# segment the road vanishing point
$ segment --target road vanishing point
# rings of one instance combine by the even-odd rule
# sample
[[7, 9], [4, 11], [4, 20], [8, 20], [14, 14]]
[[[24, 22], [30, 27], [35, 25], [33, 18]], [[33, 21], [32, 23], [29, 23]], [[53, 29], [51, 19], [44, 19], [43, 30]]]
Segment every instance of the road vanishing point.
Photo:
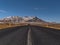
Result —
[[29, 26], [20, 26], [9, 28], [4, 29], [0, 29], [0, 45], [60, 45], [60, 30], [56, 29], [49, 28], [37, 26], [31, 26], [27, 25]]

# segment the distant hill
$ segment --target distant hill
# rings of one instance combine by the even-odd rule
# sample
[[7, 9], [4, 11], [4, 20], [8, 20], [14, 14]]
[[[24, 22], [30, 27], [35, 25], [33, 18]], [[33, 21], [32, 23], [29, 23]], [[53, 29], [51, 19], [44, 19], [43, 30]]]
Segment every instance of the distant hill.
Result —
[[18, 22], [16, 23], [23, 22], [46, 22], [44, 21], [43, 20], [38, 18], [39, 17], [31, 16], [27, 16], [23, 17], [15, 16], [10, 16], [5, 18], [4, 17], [1, 21], [0, 19], [0, 22], [9, 22], [14, 23]]
[[[12, 26], [12, 25], [15, 26], [16, 23], [17, 25], [26, 25], [26, 24], [32, 24], [32, 25], [36, 25], [36, 26], [50, 27], [50, 28], [56, 28], [56, 29], [60, 29], [60, 23], [55, 23], [55, 22], [47, 22], [35, 16], [24, 16], [24, 17], [20, 17], [20, 16], [9, 16], [9, 17], [5, 17], [6, 18], [0, 19], [0, 28], [5, 28], [5, 27], [9, 27]], [[6, 25], [4, 26], [4, 25]], [[14, 25], [13, 24], [14, 24]]]

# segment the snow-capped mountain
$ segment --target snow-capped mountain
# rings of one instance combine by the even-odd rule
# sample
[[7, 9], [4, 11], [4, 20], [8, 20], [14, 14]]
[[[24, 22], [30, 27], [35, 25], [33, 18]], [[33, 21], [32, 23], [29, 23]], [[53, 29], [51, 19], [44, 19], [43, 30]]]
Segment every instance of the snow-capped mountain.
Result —
[[10, 16], [8, 17], [3, 18], [3, 20], [0, 20], [0, 22], [9, 22], [14, 23], [25, 22], [46, 22], [42, 20], [37, 17], [33, 16], [26, 16], [22, 17], [18, 16]]
[[34, 16], [25, 16], [23, 17], [22, 17], [25, 21], [30, 20], [36, 17]]

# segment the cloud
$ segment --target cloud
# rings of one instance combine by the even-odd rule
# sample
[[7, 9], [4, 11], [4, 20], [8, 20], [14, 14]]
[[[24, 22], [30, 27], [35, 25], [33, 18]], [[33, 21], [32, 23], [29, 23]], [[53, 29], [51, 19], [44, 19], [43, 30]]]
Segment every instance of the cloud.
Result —
[[34, 10], [39, 10], [39, 8], [34, 8]]
[[6, 13], [8, 12], [4, 10], [0, 10], [0, 13]]
[[48, 8], [34, 8], [34, 10], [43, 10]]

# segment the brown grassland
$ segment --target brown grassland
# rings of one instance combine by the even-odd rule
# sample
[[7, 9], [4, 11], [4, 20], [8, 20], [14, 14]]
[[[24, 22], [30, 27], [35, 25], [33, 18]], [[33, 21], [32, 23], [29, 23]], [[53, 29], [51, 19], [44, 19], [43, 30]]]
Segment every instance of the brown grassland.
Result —
[[7, 24], [3, 23], [5, 24], [0, 24], [0, 29], [8, 28], [11, 27], [22, 26], [27, 25], [24, 23], [17, 24], [13, 24], [9, 23]]
[[50, 28], [59, 29], [60, 31], [60, 24], [45, 24], [33, 23], [18, 23], [14, 24], [10, 23], [3, 23], [5, 24], [0, 24], [0, 29], [9, 28], [10, 27], [21, 26], [28, 25], [28, 24], [32, 25], [45, 27]]

